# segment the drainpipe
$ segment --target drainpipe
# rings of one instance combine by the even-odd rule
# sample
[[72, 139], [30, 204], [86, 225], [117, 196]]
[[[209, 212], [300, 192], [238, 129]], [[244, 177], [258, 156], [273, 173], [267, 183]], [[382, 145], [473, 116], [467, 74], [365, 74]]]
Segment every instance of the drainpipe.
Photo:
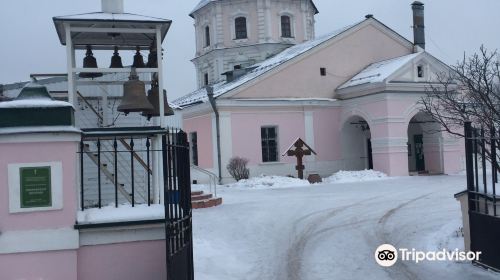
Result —
[[220, 121], [219, 114], [213, 92], [213, 87], [211, 86], [206, 86], [207, 94], [210, 103], [215, 114], [216, 120], [216, 129], [217, 149], [218, 173], [218, 179], [220, 185], [222, 182], [221, 159], [220, 138]]

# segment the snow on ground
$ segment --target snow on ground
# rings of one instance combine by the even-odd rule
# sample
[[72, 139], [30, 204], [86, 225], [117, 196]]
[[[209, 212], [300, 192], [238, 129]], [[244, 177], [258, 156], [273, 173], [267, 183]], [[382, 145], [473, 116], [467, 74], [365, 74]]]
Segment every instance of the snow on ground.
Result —
[[430, 250], [462, 246], [463, 238], [456, 233], [460, 226], [461, 213], [459, 203], [452, 195], [465, 189], [465, 176], [425, 176], [403, 177], [386, 180], [337, 184], [327, 183], [298, 188], [280, 188], [276, 186], [271, 188], [219, 187], [217, 192], [224, 200], [223, 205], [213, 208], [195, 210], [193, 219], [194, 233], [195, 277], [203, 280], [264, 279], [281, 280], [366, 279], [500, 279], [499, 275], [474, 266], [469, 263], [425, 261], [417, 264], [409, 262], [398, 262], [394, 267], [384, 268], [377, 265], [374, 259], [374, 251], [380, 244], [389, 243], [399, 248], [415, 248], [419, 250]]
[[388, 179], [389, 177], [385, 174], [381, 172], [372, 170], [364, 170], [362, 171], [339, 171], [331, 176], [322, 180], [326, 183], [338, 183], [359, 182], [370, 181]]
[[226, 185], [228, 187], [235, 187], [257, 189], [280, 188], [301, 187], [310, 185], [309, 181], [290, 177], [276, 176], [270, 176], [263, 175], [259, 176], [241, 180], [235, 183]]

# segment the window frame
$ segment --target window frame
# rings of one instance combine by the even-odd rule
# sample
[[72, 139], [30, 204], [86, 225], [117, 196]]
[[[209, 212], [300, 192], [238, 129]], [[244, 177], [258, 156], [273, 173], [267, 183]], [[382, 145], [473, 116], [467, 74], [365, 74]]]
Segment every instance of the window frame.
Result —
[[204, 29], [204, 39], [205, 39], [204, 43], [204, 47], [208, 47], [211, 46], [211, 37], [210, 26], [208, 25], [206, 25]]
[[191, 155], [190, 159], [192, 164], [196, 166], [199, 166], [198, 139], [197, 131], [193, 131], [189, 133], [189, 137], [191, 150]]
[[203, 75], [204, 78], [203, 83], [204, 81], [204, 86], [210, 85], [209, 84], [209, 76], [208, 72], [205, 72]]
[[[293, 34], [292, 23], [292, 16], [291, 16], [287, 14], [282, 14], [280, 17], [280, 27], [281, 37], [284, 38], [294, 38]], [[287, 31], [290, 33], [286, 34], [285, 34], [284, 18], [287, 18], [288, 20], [288, 26]]]
[[[261, 160], [262, 160], [262, 163], [279, 163], [280, 162], [280, 157], [279, 157], [279, 127], [277, 125], [265, 125], [265, 126], [261, 126], [261, 137], [260, 141], [261, 141]], [[274, 145], [275, 145], [275, 155], [274, 155], [274, 158], [271, 158], [270, 145], [269, 143], [270, 141], [274, 141]], [[274, 129], [274, 138], [270, 138], [267, 135], [270, 133], [266, 133], [267, 135], [265, 135], [263, 133], [266, 129]], [[267, 142], [267, 145], [264, 145], [265, 142]], [[267, 136], [267, 138], [265, 138], [264, 136]], [[267, 153], [267, 156], [264, 154]]]
[[[248, 39], [248, 24], [247, 17], [245, 16], [238, 16], [234, 18], [234, 36], [235, 40], [243, 40]], [[242, 27], [243, 27], [241, 20], [243, 19], [244, 21], [244, 31], [242, 30], [237, 30]], [[244, 34], [244, 36], [238, 36], [242, 34]]]

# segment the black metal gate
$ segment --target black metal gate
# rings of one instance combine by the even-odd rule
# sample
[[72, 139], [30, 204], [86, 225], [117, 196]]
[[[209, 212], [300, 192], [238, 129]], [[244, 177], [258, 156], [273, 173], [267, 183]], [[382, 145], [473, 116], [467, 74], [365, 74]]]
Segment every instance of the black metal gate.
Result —
[[497, 150], [499, 146], [499, 132], [496, 128], [491, 128], [487, 130], [483, 128], [473, 128], [471, 122], [465, 122], [465, 131], [466, 164], [467, 178], [467, 186], [469, 213], [470, 241], [471, 251], [478, 252], [483, 252], [480, 256], [479, 264], [498, 270], [500, 270], [500, 219], [497, 207], [499, 198], [496, 193], [496, 184], [498, 184], [498, 178], [497, 174], [498, 170]]
[[187, 134], [182, 131], [174, 133], [168, 133], [162, 137], [163, 163], [164, 190], [166, 233], [167, 269], [167, 280], [194, 280], [193, 257], [192, 220], [190, 174], [189, 146], [187, 139]]

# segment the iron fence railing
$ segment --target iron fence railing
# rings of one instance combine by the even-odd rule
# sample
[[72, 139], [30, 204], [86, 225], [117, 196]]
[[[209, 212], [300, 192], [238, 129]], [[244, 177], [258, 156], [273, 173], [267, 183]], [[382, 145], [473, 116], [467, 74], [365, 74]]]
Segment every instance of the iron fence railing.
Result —
[[[156, 150], [153, 145], [153, 141], [161, 141], [161, 135], [173, 141], [182, 131], [175, 129], [164, 129], [157, 127], [121, 128], [114, 128], [82, 129], [82, 136], [80, 144], [80, 205], [82, 210], [95, 207], [100, 208], [107, 205], [114, 204], [116, 208], [121, 203], [128, 201], [132, 206], [139, 204], [151, 204], [153, 200], [153, 175], [152, 160], [154, 156], [159, 158], [163, 157], [161, 144], [156, 145]], [[87, 177], [96, 177], [95, 181], [89, 182]], [[105, 195], [113, 192], [113, 198]], [[90, 160], [95, 164], [86, 164]]]

